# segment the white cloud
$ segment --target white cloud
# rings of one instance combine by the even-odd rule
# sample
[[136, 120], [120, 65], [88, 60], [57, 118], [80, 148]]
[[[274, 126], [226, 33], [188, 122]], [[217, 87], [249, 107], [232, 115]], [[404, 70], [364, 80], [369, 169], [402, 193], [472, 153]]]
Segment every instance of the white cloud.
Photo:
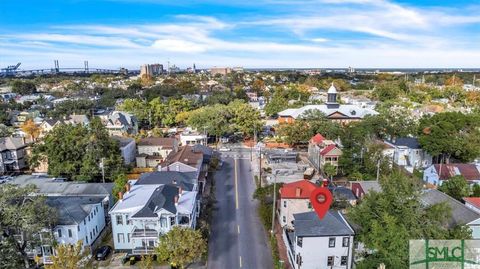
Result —
[[[291, 15], [277, 15], [274, 11], [261, 18], [243, 17], [239, 19], [221, 20], [215, 17], [186, 15], [177, 15], [170, 22], [120, 25], [67, 25], [57, 26], [30, 33], [0, 35], [0, 64], [19, 61], [25, 62], [22, 67], [43, 67], [34, 65], [42, 62], [49, 63], [55, 58], [72, 65], [82, 60], [89, 60], [92, 66], [98, 63], [98, 67], [115, 67], [124, 66], [136, 68], [144, 62], [164, 62], [168, 59], [178, 65], [189, 65], [196, 61], [197, 66], [224, 65], [243, 65], [247, 67], [341, 67], [349, 66], [364, 67], [450, 67], [454, 66], [475, 67], [480, 59], [480, 49], [477, 45], [480, 37], [462, 35], [462, 27], [480, 23], [480, 17], [470, 11], [458, 15], [453, 10], [421, 9], [381, 0], [318, 0], [306, 1], [306, 7], [300, 7], [296, 1], [272, 1], [292, 8]], [[276, 38], [270, 38], [268, 32], [275, 32]], [[329, 35], [324, 32], [334, 33]]]

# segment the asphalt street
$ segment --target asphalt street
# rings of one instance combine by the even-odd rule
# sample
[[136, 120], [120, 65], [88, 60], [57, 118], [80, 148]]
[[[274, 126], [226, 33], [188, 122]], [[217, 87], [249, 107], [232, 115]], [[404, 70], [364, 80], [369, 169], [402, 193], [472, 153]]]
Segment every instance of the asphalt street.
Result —
[[211, 235], [209, 243], [209, 247], [208, 268], [215, 269], [245, 268], [252, 269], [272, 268], [273, 264], [270, 249], [267, 243], [267, 237], [264, 230], [257, 213], [257, 203], [252, 196], [255, 189], [255, 186], [251, 169], [249, 152], [244, 150], [234, 150], [234, 151], [222, 153], [223, 165], [220, 170], [215, 173], [215, 193], [217, 202], [215, 207], [211, 229]]

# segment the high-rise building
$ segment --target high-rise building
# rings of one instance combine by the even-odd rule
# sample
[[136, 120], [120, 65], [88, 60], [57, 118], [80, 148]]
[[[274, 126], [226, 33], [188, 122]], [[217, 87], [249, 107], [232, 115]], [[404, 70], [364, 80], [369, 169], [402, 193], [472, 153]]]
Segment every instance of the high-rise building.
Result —
[[140, 71], [140, 75], [143, 76], [155, 76], [159, 75], [163, 73], [163, 65], [161, 64], [145, 64], [141, 66]]
[[217, 75], [218, 74], [222, 75], [226, 75], [232, 72], [232, 69], [228, 67], [213, 67], [210, 69], [210, 73], [213, 75]]

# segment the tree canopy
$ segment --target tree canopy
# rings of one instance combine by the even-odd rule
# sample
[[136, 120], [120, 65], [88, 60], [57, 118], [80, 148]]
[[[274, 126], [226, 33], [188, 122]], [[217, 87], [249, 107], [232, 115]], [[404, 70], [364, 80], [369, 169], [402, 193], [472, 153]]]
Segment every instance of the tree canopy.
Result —
[[168, 233], [160, 237], [159, 243], [156, 249], [157, 253], [157, 258], [159, 262], [168, 262], [173, 265], [183, 268], [187, 265], [201, 258], [206, 252], [207, 248], [207, 244], [200, 231], [187, 228], [175, 226]]
[[421, 118], [419, 126], [419, 142], [423, 149], [424, 149], [433, 156], [440, 156], [444, 161], [448, 162], [451, 157], [455, 158], [461, 162], [470, 162], [480, 155], [480, 115], [476, 114], [465, 114], [458, 112], [446, 112], [444, 113], [438, 113], [430, 117]]
[[42, 143], [36, 143], [33, 147], [31, 161], [31, 166], [36, 167], [42, 161], [48, 161], [48, 174], [55, 176], [60, 176], [75, 180], [80, 180], [97, 182], [102, 179], [101, 169], [99, 165], [104, 158], [105, 172], [105, 178], [110, 181], [119, 173], [123, 172], [123, 163], [117, 141], [111, 138], [101, 122], [99, 118], [93, 118], [88, 128], [87, 126], [67, 124], [56, 127], [46, 135]]
[[442, 185], [440, 185], [439, 190], [460, 201], [462, 201], [464, 197], [468, 197], [470, 194], [470, 190], [469, 186], [467, 182], [463, 176], [459, 175], [460, 176], [455, 176], [450, 178], [442, 183]]
[[[44, 197], [31, 195], [35, 190], [34, 186], [30, 185], [26, 187], [20, 187], [9, 184], [0, 185], [0, 227], [2, 235], [0, 238], [0, 253], [11, 252], [12, 256], [2, 257], [0, 264], [5, 263], [10, 264], [7, 266], [1, 266], [1, 268], [12, 268], [17, 265], [23, 263], [26, 267], [28, 264], [28, 258], [25, 250], [29, 241], [35, 239], [34, 235], [39, 234], [44, 228], [53, 229], [57, 219], [56, 211], [46, 205]], [[17, 234], [21, 234], [22, 241], [18, 243], [18, 239], [13, 236]], [[9, 251], [5, 248], [11, 248]]]
[[387, 177], [381, 177], [380, 182], [382, 192], [373, 191], [367, 194], [357, 206], [348, 213], [348, 218], [360, 227], [360, 231], [358, 235], [358, 240], [364, 243], [367, 248], [374, 250], [374, 254], [367, 256], [359, 263], [358, 268], [372, 268], [368, 265], [384, 263], [387, 268], [408, 268], [408, 253], [409, 239], [466, 239], [470, 238], [470, 231], [464, 227], [457, 227], [451, 230], [447, 229], [446, 221], [450, 216], [451, 209], [444, 203], [426, 206], [420, 202], [420, 184], [412, 178], [407, 177], [400, 173], [394, 173]]

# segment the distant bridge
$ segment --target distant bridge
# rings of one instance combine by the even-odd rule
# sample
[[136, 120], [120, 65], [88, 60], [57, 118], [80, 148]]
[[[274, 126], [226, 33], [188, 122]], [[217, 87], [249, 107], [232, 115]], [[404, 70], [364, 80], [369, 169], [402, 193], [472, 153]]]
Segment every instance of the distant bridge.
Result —
[[115, 69], [90, 68], [86, 70], [82, 68], [60, 68], [56, 69], [52, 68], [50, 69], [40, 69], [22, 70], [18, 70], [6, 72], [1, 71], [0, 76], [4, 76], [4, 77], [8, 76], [23, 75], [44, 75], [63, 74], [67, 74], [71, 75], [78, 74], [138, 74], [139, 70]]

